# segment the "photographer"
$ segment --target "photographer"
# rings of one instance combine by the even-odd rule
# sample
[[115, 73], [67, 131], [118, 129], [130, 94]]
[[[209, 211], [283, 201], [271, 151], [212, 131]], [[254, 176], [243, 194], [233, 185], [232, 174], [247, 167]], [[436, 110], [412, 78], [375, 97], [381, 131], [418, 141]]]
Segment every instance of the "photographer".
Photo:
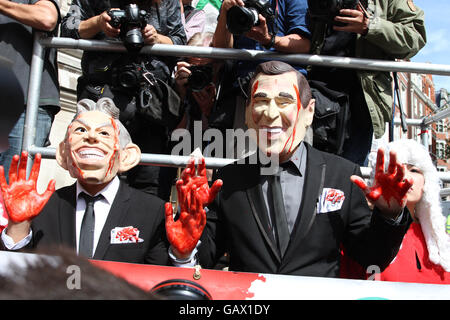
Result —
[[[215, 47], [278, 51], [289, 53], [307, 53], [310, 47], [309, 36], [309, 32], [306, 27], [305, 17], [307, 8], [306, 1], [262, 0], [224, 0], [220, 9], [213, 45]], [[256, 66], [258, 62], [252, 63]], [[252, 15], [254, 20], [250, 20]]]
[[[209, 128], [214, 128], [220, 130], [225, 137], [225, 130], [233, 128], [234, 112], [234, 98], [236, 94], [236, 90], [232, 91], [230, 72], [232, 67], [232, 62], [224, 60], [216, 60], [208, 58], [195, 57], [191, 57], [177, 63], [176, 70], [174, 74], [175, 82], [175, 90], [179, 95], [183, 102], [185, 112], [183, 118], [178, 127], [188, 129], [192, 138], [195, 122], [201, 122], [202, 133]], [[188, 43], [191, 46], [203, 46], [208, 47], [212, 44], [213, 33], [209, 32], [194, 34]], [[205, 147], [209, 143], [207, 140], [203, 146], [192, 146], [192, 151], [197, 147]], [[221, 156], [225, 157], [225, 153]]]
[[[77, 92], [77, 99], [89, 98], [95, 101], [102, 97], [110, 97], [121, 110], [120, 119], [129, 131], [133, 139], [144, 153], [168, 153], [168, 145], [170, 132], [180, 120], [182, 115], [178, 97], [169, 84], [170, 78], [170, 71], [175, 61], [166, 57], [155, 57], [147, 55], [139, 55], [139, 50], [143, 45], [158, 44], [170, 44], [181, 45], [186, 43], [186, 35], [181, 21], [180, 4], [178, 0], [132, 1], [112, 0], [97, 1], [73, 0], [69, 12], [63, 19], [61, 27], [61, 35], [78, 39], [88, 39], [122, 41], [129, 51], [125, 54], [112, 52], [84, 51], [82, 58], [82, 76], [78, 79]], [[160, 189], [160, 168], [155, 166], [137, 166], [126, 175], [131, 186], [165, 197], [165, 191]]]
[[[384, 1], [366, 0], [351, 0], [342, 2], [338, 6], [336, 0], [309, 0], [309, 25], [312, 35], [312, 44], [310, 53], [326, 55], [388, 60], [412, 58], [425, 44], [426, 40], [423, 11], [414, 5], [413, 0], [388, 0]], [[332, 145], [318, 145], [320, 139], [325, 140], [330, 137], [316, 137], [320, 123], [313, 121], [314, 135], [314, 146], [322, 150], [336, 153], [360, 165], [364, 165], [371, 146], [372, 136], [379, 138], [385, 133], [385, 123], [392, 121], [392, 79], [389, 72], [319, 67], [313, 66], [309, 73], [309, 79], [321, 82], [326, 88], [347, 96], [347, 105], [340, 112], [340, 116], [347, 119], [348, 124], [337, 128], [333, 135], [341, 135], [345, 138], [342, 146]], [[321, 105], [317, 102], [315, 110], [321, 110]], [[338, 8], [338, 12], [333, 12], [332, 7]]]

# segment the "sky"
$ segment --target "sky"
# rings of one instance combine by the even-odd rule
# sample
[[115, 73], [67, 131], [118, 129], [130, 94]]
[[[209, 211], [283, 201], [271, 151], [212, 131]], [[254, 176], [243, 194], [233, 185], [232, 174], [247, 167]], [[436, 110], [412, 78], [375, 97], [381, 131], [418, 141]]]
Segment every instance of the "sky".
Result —
[[[425, 23], [427, 35], [427, 43], [423, 49], [414, 57], [410, 60], [414, 62], [427, 62], [435, 64], [443, 64], [450, 65], [450, 0], [414, 0], [415, 5], [416, 5], [425, 11]], [[436, 91], [441, 88], [445, 88], [450, 91], [450, 76], [437, 76], [433, 75], [433, 79]]]

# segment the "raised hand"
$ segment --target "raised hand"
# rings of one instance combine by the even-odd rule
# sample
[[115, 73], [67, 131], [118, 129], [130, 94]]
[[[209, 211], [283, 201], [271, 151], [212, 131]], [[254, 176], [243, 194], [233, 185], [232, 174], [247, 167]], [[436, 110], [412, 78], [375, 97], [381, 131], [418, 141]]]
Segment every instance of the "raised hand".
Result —
[[196, 175], [195, 160], [191, 159], [187, 166], [183, 171], [180, 179], [176, 184], [180, 213], [178, 220], [174, 222], [172, 205], [167, 202], [165, 206], [166, 218], [166, 233], [169, 241], [177, 257], [182, 258], [190, 255], [200, 238], [206, 223], [206, 214], [204, 207], [212, 202], [223, 184], [221, 180], [216, 180], [210, 189], [206, 176], [206, 167], [204, 158], [202, 158], [198, 166], [197, 174]]
[[50, 181], [47, 189], [43, 194], [39, 194], [36, 189], [37, 181], [40, 169], [41, 159], [41, 154], [36, 154], [34, 163], [28, 181], [26, 178], [26, 173], [28, 153], [23, 151], [19, 162], [19, 156], [15, 155], [12, 160], [9, 173], [9, 186], [6, 181], [3, 166], [0, 166], [0, 185], [5, 205], [10, 221], [18, 223], [28, 220], [30, 220], [40, 213], [52, 194], [55, 190], [55, 180]]
[[413, 182], [405, 178], [405, 167], [401, 164], [397, 162], [397, 157], [394, 151], [390, 151], [390, 160], [387, 171], [386, 173], [385, 170], [384, 149], [380, 148], [377, 154], [377, 162], [375, 168], [375, 173], [373, 186], [368, 186], [361, 177], [356, 176], [352, 176], [351, 179], [365, 194], [367, 199], [370, 201], [384, 213], [391, 217], [396, 217], [406, 205], [407, 199], [407, 193]]

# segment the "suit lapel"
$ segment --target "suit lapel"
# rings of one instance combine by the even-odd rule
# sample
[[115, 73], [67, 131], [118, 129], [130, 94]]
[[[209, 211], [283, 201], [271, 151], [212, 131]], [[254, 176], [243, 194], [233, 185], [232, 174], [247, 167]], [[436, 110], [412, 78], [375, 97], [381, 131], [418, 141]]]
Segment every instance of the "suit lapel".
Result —
[[291, 234], [291, 238], [290, 245], [287, 250], [286, 255], [287, 256], [290, 247], [294, 247], [291, 244], [300, 242], [308, 233], [316, 216], [316, 207], [319, 196], [319, 193], [323, 186], [325, 175], [326, 166], [323, 157], [316, 150], [305, 144], [307, 147], [307, 160], [302, 200], [297, 219]]
[[71, 248], [76, 248], [76, 240], [75, 225], [76, 213], [75, 215], [76, 207], [76, 183], [67, 188], [61, 195], [61, 199], [58, 210], [59, 224], [60, 228], [59, 228], [61, 243]]
[[258, 169], [252, 173], [252, 178], [254, 182], [253, 186], [252, 186], [246, 190], [247, 195], [250, 205], [252, 212], [257, 223], [259, 229], [270, 248], [272, 252], [279, 262], [282, 262], [278, 251], [276, 245], [272, 230], [271, 230], [268, 218], [268, 212], [265, 203], [262, 190], [261, 183], [260, 184], [259, 166], [254, 166]]
[[127, 214], [128, 210], [130, 204], [129, 201], [131, 194], [131, 189], [123, 183], [121, 182], [117, 193], [113, 202], [109, 213], [98, 242], [93, 258], [94, 259], [103, 260], [110, 243], [110, 233], [113, 228], [120, 226], [123, 219]]

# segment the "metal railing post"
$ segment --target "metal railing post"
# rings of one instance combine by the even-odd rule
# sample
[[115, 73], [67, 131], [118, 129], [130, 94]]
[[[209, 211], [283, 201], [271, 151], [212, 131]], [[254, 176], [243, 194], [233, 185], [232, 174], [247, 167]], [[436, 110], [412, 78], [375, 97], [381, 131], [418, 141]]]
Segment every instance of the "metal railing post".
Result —
[[[24, 131], [22, 145], [22, 150], [29, 151], [34, 144], [35, 142], [35, 136], [39, 104], [41, 84], [44, 62], [44, 56], [45, 50], [40, 42], [40, 38], [44, 35], [42, 32], [34, 32], [33, 39], [33, 49], [30, 69], [29, 84], [27, 98], [26, 116], [25, 118]], [[27, 176], [29, 175], [33, 161], [27, 161]], [[32, 158], [33, 154], [29, 152], [29, 160]]]

